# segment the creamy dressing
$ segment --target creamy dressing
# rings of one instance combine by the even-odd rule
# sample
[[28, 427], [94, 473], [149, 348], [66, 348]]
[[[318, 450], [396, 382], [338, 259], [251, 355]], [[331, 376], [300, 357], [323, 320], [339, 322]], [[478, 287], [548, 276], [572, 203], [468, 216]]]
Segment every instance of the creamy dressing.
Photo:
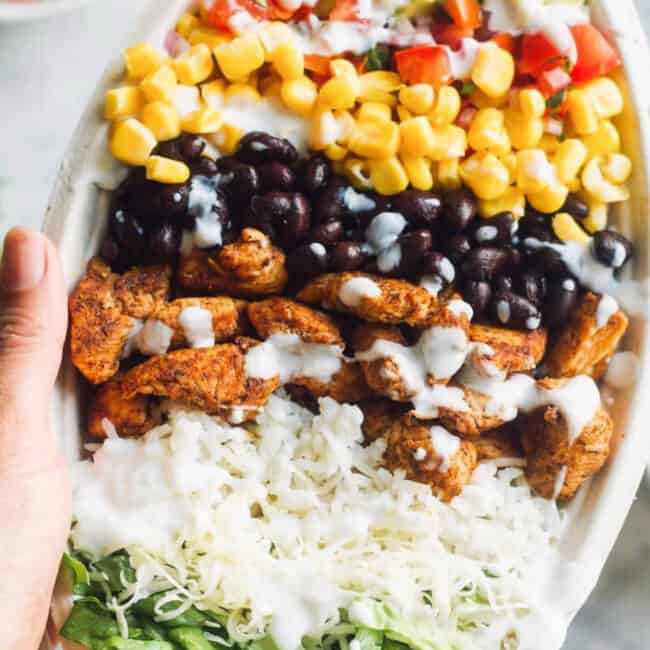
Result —
[[131, 356], [135, 352], [138, 347], [138, 343], [137, 341], [138, 335], [144, 324], [143, 320], [137, 318], [125, 342], [121, 355], [121, 359], [125, 359]]
[[568, 468], [566, 465], [560, 466], [560, 468], [554, 482], [554, 486], [551, 498], [552, 500], [556, 500], [559, 496], [561, 492], [565, 482], [567, 474]]
[[137, 348], [143, 355], [150, 356], [165, 354], [169, 349], [174, 334], [173, 330], [161, 321], [153, 318], [147, 319], [135, 338]]
[[374, 217], [368, 226], [365, 234], [367, 243], [377, 254], [392, 246], [397, 240], [407, 226], [407, 222], [402, 214], [395, 212], [382, 212]]
[[381, 296], [382, 292], [378, 284], [369, 278], [361, 277], [357, 277], [349, 280], [342, 285], [339, 292], [339, 298], [344, 305], [353, 308], [359, 307], [363, 298], [377, 298]]
[[443, 283], [441, 278], [435, 275], [425, 275], [421, 277], [419, 284], [420, 287], [425, 289], [432, 297], [437, 297], [439, 293], [443, 287]]
[[351, 187], [347, 187], [343, 195], [343, 202], [348, 210], [353, 213], [361, 212], [373, 210], [376, 206], [375, 201], [369, 197], [357, 191]]
[[215, 346], [215, 337], [212, 313], [207, 309], [197, 306], [191, 306], [183, 309], [178, 316], [178, 322], [182, 329], [185, 337], [188, 343], [191, 348], [209, 348]]
[[377, 267], [381, 273], [389, 273], [398, 268], [402, 260], [402, 253], [400, 244], [397, 242], [387, 248], [381, 251], [377, 257]]
[[437, 469], [441, 473], [445, 474], [449, 471], [452, 457], [457, 453], [460, 448], [460, 437], [450, 434], [443, 426], [433, 426], [430, 431], [430, 439], [435, 451], [436, 457], [440, 463]]
[[192, 244], [200, 248], [208, 248], [221, 245], [223, 241], [223, 225], [218, 216], [212, 209], [217, 201], [217, 189], [222, 178], [218, 175], [213, 178], [202, 176], [194, 176], [190, 183], [188, 212], [196, 218]]
[[600, 329], [606, 326], [610, 318], [619, 311], [619, 306], [615, 299], [608, 295], [602, 295], [598, 304], [596, 315], [596, 327]]

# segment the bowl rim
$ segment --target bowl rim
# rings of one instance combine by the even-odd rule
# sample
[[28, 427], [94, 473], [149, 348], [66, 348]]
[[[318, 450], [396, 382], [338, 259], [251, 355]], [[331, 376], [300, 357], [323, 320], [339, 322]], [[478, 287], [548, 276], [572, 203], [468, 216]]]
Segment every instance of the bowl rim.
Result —
[[28, 4], [9, 2], [0, 2], [0, 23], [15, 23], [26, 22], [54, 15], [79, 8], [92, 0], [44, 0], [32, 4]]

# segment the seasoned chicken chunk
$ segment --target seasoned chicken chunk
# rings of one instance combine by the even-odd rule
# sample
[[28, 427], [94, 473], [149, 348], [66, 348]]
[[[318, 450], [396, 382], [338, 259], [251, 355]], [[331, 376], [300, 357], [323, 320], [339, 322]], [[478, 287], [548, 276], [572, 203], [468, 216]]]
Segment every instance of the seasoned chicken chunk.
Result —
[[358, 406], [361, 408], [364, 417], [362, 425], [365, 440], [371, 442], [388, 434], [389, 431], [396, 419], [406, 418], [406, 407], [400, 404], [390, 400], [381, 398], [375, 398], [362, 401]]
[[384, 457], [387, 468], [393, 471], [402, 469], [410, 479], [430, 485], [434, 493], [444, 501], [449, 501], [462, 492], [464, 485], [469, 481], [477, 463], [477, 454], [473, 443], [455, 436], [439, 425], [432, 426], [411, 422], [408, 417], [393, 419], [392, 424], [383, 436], [387, 445]]
[[189, 255], [181, 258], [178, 273], [179, 285], [188, 292], [199, 293], [218, 293], [223, 292], [234, 296], [248, 298], [267, 296], [282, 293], [288, 278], [285, 266], [285, 255], [280, 249], [272, 245], [270, 239], [260, 231], [251, 228], [247, 228], [242, 231], [238, 240], [216, 251], [195, 250]]
[[476, 448], [479, 462], [485, 460], [508, 459], [522, 459], [524, 455], [518, 432], [510, 423], [494, 430], [482, 433], [481, 435], [473, 438], [472, 441]]
[[160, 417], [152, 408], [152, 401], [145, 396], [137, 395], [127, 398], [123, 389], [123, 377], [118, 374], [99, 387], [91, 400], [88, 415], [88, 431], [91, 436], [99, 438], [108, 437], [107, 429], [113, 427], [122, 436], [136, 436], [141, 435], [160, 423]]
[[291, 383], [308, 390], [316, 397], [330, 397], [339, 402], [350, 402], [354, 403], [372, 396], [372, 391], [366, 382], [363, 371], [358, 363], [351, 361], [342, 361], [340, 370], [333, 375], [329, 381], [325, 381], [312, 377], [293, 377]]
[[458, 386], [463, 392], [463, 399], [467, 406], [466, 411], [443, 406], [439, 407], [439, 419], [444, 426], [463, 435], [472, 436], [478, 436], [487, 431], [497, 428], [505, 423], [498, 414], [492, 413], [490, 407], [491, 397], [467, 386]]
[[610, 297], [603, 297], [587, 291], [582, 298], [567, 324], [560, 333], [547, 358], [548, 375], [552, 377], [572, 377], [586, 373], [596, 379], [600, 378], [606, 369], [609, 360], [628, 327], [628, 318]]
[[470, 325], [469, 335], [470, 341], [475, 344], [470, 357], [471, 363], [478, 372], [484, 375], [493, 376], [500, 372], [511, 373], [528, 371], [534, 369], [543, 357], [546, 349], [547, 333], [543, 328], [527, 332], [483, 325]]
[[612, 419], [602, 408], [598, 410], [593, 418], [586, 424], [573, 444], [569, 444], [568, 428], [565, 419], [555, 406], [545, 406], [537, 409], [522, 419], [520, 425], [522, 443], [527, 458], [526, 475], [529, 482], [538, 494], [548, 499], [570, 499], [575, 495], [581, 484], [601, 469], [609, 456], [613, 427]]
[[120, 357], [127, 339], [138, 319], [147, 317], [168, 298], [171, 269], [161, 266], [134, 268], [121, 276], [111, 272], [110, 268], [99, 258], [94, 258], [89, 262], [86, 274], [71, 295], [69, 302], [71, 324], [70, 333], [72, 362], [91, 383], [98, 384], [106, 381], [118, 371]]
[[263, 301], [252, 303], [248, 306], [248, 316], [252, 325], [260, 337], [265, 339], [276, 333], [285, 333], [298, 335], [304, 342], [331, 345], [337, 345], [344, 346], [344, 342], [338, 327], [332, 318], [323, 313], [289, 299], [278, 297], [274, 297]]
[[312, 304], [317, 303], [325, 308], [345, 313], [349, 313], [371, 322], [391, 324], [405, 323], [415, 326], [427, 324], [431, 303], [436, 300], [424, 289], [407, 281], [381, 277], [360, 273], [323, 274], [309, 283], [296, 295], [298, 300]]

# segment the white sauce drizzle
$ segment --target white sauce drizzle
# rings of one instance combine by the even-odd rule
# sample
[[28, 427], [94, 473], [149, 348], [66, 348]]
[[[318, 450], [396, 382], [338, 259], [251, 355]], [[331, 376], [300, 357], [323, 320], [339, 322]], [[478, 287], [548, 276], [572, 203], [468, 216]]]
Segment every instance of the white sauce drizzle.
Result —
[[449, 471], [452, 457], [456, 454], [460, 447], [460, 438], [448, 432], [444, 427], [435, 425], [430, 429], [430, 438], [436, 454], [436, 456], [439, 461], [438, 471], [445, 474]]
[[610, 318], [619, 311], [619, 306], [615, 299], [608, 295], [603, 295], [598, 304], [596, 315], [596, 325], [599, 330], [608, 324]]
[[339, 298], [343, 304], [354, 309], [359, 306], [363, 298], [376, 298], [380, 297], [382, 293], [378, 284], [369, 278], [359, 277], [347, 281], [341, 287], [339, 293]]
[[568, 468], [565, 464], [559, 470], [554, 482], [554, 486], [552, 496], [552, 500], [556, 500], [558, 498], [563, 487], [566, 479]]
[[143, 355], [150, 356], [165, 354], [169, 348], [174, 334], [173, 330], [161, 321], [153, 318], [147, 319], [135, 338], [136, 343], [139, 350]]
[[378, 253], [392, 246], [407, 226], [407, 221], [400, 213], [392, 212], [382, 212], [374, 217], [366, 230], [366, 242]]
[[209, 348], [215, 346], [215, 337], [212, 314], [209, 310], [198, 306], [191, 306], [183, 309], [178, 316], [178, 322], [182, 329], [185, 337], [191, 348]]
[[372, 210], [376, 207], [376, 202], [368, 196], [358, 192], [351, 187], [347, 187], [343, 195], [343, 200], [346, 207], [349, 211], [354, 213]]

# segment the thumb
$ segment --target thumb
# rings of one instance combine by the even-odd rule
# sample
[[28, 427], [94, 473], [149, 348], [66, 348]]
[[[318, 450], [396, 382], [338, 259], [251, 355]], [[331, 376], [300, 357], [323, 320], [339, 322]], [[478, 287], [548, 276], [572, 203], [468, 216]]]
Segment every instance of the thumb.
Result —
[[[61, 267], [57, 251], [43, 234], [15, 227], [7, 234], [0, 269], [0, 453], [4, 447], [3, 440], [10, 432], [42, 430], [48, 425], [49, 403], [60, 362], [67, 324], [67, 302]], [[29, 444], [29, 435], [26, 439], [11, 441], [11, 455], [19, 454], [22, 444]], [[41, 447], [38, 455], [42, 457], [46, 450]], [[32, 449], [26, 452], [31, 456]]]

